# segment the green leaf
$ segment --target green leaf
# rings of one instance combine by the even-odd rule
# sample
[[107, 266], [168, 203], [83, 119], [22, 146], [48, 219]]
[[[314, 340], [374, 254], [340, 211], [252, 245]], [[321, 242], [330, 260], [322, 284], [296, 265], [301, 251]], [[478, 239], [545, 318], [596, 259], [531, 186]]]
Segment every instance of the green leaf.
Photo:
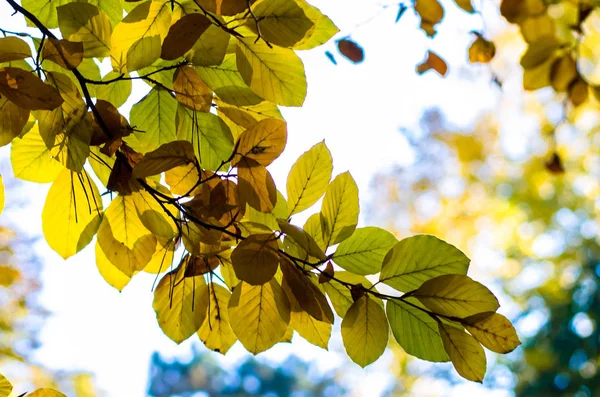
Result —
[[358, 186], [348, 171], [339, 175], [331, 182], [326, 191], [323, 201], [321, 211], [321, 226], [326, 247], [339, 243], [352, 235], [358, 222], [359, 210]]
[[[124, 74], [125, 79], [102, 85], [99, 85], [96, 89], [96, 95], [97, 99], [110, 102], [114, 107], [118, 108], [124, 104], [130, 96], [132, 89], [132, 84], [131, 80], [127, 79], [130, 75]], [[113, 71], [103, 77], [101, 81], [109, 81], [121, 76], [121, 74]], [[78, 4], [86, 4], [84, 3], [75, 3]]]
[[[49, 29], [58, 28], [57, 10], [60, 6], [71, 2], [71, 0], [23, 0], [21, 3], [22, 7], [32, 13], [43, 25]], [[35, 24], [26, 18], [27, 26], [32, 27], [36, 27]]]
[[212, 113], [196, 112], [181, 105], [179, 105], [177, 112], [177, 139], [186, 140], [192, 143], [196, 155], [199, 160], [202, 167], [208, 170], [215, 170], [230, 157], [233, 149], [233, 137], [229, 129], [222, 119]]
[[206, 317], [209, 304], [209, 291], [202, 276], [190, 277], [184, 277], [185, 265], [163, 276], [154, 292], [153, 307], [156, 313], [158, 323], [165, 335], [178, 344], [187, 339], [200, 329]]
[[326, 257], [323, 251], [309, 234], [301, 228], [281, 219], [277, 219], [278, 225], [281, 231], [291, 238], [294, 242], [311, 256], [319, 260], [324, 261]]
[[288, 176], [286, 185], [289, 207], [290, 209], [289, 216], [302, 211], [310, 207], [318, 201], [325, 192], [331, 178], [333, 167], [331, 154], [324, 141], [315, 145], [310, 149], [301, 155], [292, 167]]
[[[252, 5], [254, 16], [247, 19], [246, 25], [257, 34], [260, 32], [261, 36], [267, 41], [273, 44], [284, 47], [291, 47], [301, 41], [307, 33], [314, 25], [313, 21], [309, 19], [301, 7], [295, 1], [283, 0], [259, 0]], [[256, 20], [259, 21], [257, 26]]]
[[385, 255], [379, 280], [400, 291], [406, 292], [417, 288], [425, 281], [444, 274], [466, 274], [470, 261], [468, 257], [455, 247], [433, 236], [425, 235], [418, 235], [401, 240]]
[[131, 72], [152, 65], [160, 56], [162, 43], [168, 32], [171, 22], [170, 4], [160, 1], [147, 1], [139, 4], [115, 27], [111, 37], [112, 47], [110, 52], [113, 69], [118, 72]]
[[95, 184], [83, 170], [79, 175], [65, 168], [53, 183], [48, 192], [42, 213], [42, 229], [49, 246], [65, 259], [77, 253], [90, 243], [100, 224], [102, 212], [102, 203], [100, 195]]
[[342, 338], [347, 354], [354, 362], [362, 367], [369, 365], [380, 357], [384, 352], [388, 342], [389, 331], [388, 324], [383, 308], [368, 296], [364, 295], [351, 305], [342, 322], [341, 327]]
[[396, 340], [403, 349], [409, 354], [421, 359], [436, 362], [445, 362], [451, 360], [444, 349], [437, 322], [426, 313], [404, 302], [395, 300], [388, 300], [386, 307], [386, 311], [392, 332]]
[[477, 382], [482, 383], [486, 368], [486, 359], [484, 351], [480, 344], [470, 335], [456, 327], [439, 322], [438, 324], [440, 335], [441, 335], [444, 347], [454, 366], [458, 373], [466, 379]]
[[288, 299], [283, 290], [276, 280], [272, 279], [269, 283], [258, 286], [253, 286], [243, 282], [239, 283], [234, 289], [229, 302], [228, 313], [232, 329], [242, 344], [249, 352], [256, 354], [269, 349], [284, 337], [290, 321], [290, 307]]
[[515, 329], [507, 318], [500, 314], [492, 312], [484, 312], [465, 318], [462, 323], [475, 339], [488, 349], [497, 353], [504, 354], [508, 353], [512, 351], [521, 344]]
[[88, 58], [95, 57], [101, 58], [110, 55], [112, 28], [109, 17], [102, 11], [92, 4], [81, 2], [75, 2], [66, 4], [57, 8], [58, 24], [63, 38], [75, 42], [83, 42], [84, 56]]
[[[332, 304], [334, 309], [338, 315], [343, 318], [346, 314], [348, 310], [353, 303], [352, 295], [349, 288], [335, 280], [331, 280], [330, 282], [322, 284], [322, 285]], [[366, 288], [376, 290], [371, 282], [363, 276], [344, 271], [335, 271], [335, 278], [344, 282], [356, 285], [359, 284]], [[372, 299], [379, 304], [383, 309], [383, 303], [380, 299], [374, 298]]]
[[394, 235], [383, 229], [376, 227], [366, 227], [357, 229], [349, 238], [341, 243], [338, 247], [332, 258], [336, 264], [351, 272], [364, 275], [377, 273], [381, 271], [381, 267], [385, 256], [390, 249], [398, 242]]
[[435, 313], [447, 316], [463, 318], [484, 312], [495, 312], [499, 307], [498, 301], [488, 288], [464, 275], [449, 274], [451, 275], [442, 275], [424, 282], [417, 290], [413, 291], [411, 295], [419, 299], [424, 305]]
[[256, 37], [247, 37], [238, 39], [236, 54], [237, 67], [245, 82], [256, 94], [270, 101], [283, 106], [301, 106], [306, 96], [306, 80], [303, 63], [293, 50], [280, 47], [270, 48], [263, 40], [256, 41]]
[[168, 143], [177, 139], [176, 128], [177, 101], [171, 95], [167, 90], [155, 87], [139, 102], [132, 106], [130, 114], [131, 126], [138, 131], [124, 139], [136, 152], [145, 153], [155, 150], [165, 143]]
[[224, 31], [219, 27], [215, 25], [211, 25], [205, 30], [189, 52], [186, 54], [186, 58], [190, 60], [194, 65], [201, 66], [207, 66], [218, 65], [222, 63], [226, 53], [231, 37], [228, 33]]

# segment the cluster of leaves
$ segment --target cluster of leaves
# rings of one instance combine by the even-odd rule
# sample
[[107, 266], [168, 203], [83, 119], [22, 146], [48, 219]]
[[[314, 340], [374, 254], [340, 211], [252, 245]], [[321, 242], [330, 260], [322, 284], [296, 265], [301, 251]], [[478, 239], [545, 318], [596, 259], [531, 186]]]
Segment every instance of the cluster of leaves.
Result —
[[[342, 319], [342, 337], [349, 357], [363, 367], [378, 359], [387, 346], [389, 329], [406, 352], [429, 361], [452, 361], [460, 376], [482, 382], [487, 362], [482, 346], [499, 353], [511, 352], [520, 342], [509, 320], [497, 313], [498, 301], [486, 287], [466, 276], [470, 260], [456, 248], [432, 236], [417, 236], [399, 241], [390, 233], [377, 227], [357, 228], [359, 209], [357, 185], [347, 171], [332, 179], [333, 161], [324, 141], [314, 146], [299, 158], [288, 175], [285, 197], [279, 192], [267, 168], [285, 149], [288, 129], [276, 105], [301, 106], [307, 93], [303, 64], [294, 50], [314, 48], [338, 32], [330, 20], [303, 0], [161, 1], [88, 3], [63, 1], [57, 8], [42, 0], [6, 1], [43, 35], [30, 38], [36, 51], [22, 38], [28, 34], [4, 32], [8, 36], [0, 40], [0, 94], [2, 99], [0, 133], [3, 145], [11, 143], [11, 162], [16, 177], [41, 183], [52, 182], [42, 214], [43, 233], [50, 247], [66, 259], [80, 251], [95, 238], [96, 266], [108, 283], [121, 291], [138, 272], [165, 273], [155, 288], [153, 305], [162, 331], [178, 344], [196, 333], [208, 348], [225, 354], [237, 339], [254, 355], [292, 338], [293, 330], [315, 345], [327, 348], [336, 312]], [[117, 110], [130, 96], [132, 79], [143, 80], [151, 86], [149, 93], [132, 107], [128, 120]], [[301, 227], [291, 223], [291, 218], [322, 200], [321, 208]], [[382, 294], [365, 276], [379, 273], [379, 281], [398, 293]], [[114, 70], [100, 78], [95, 60], [108, 57]], [[105, 206], [97, 183], [117, 195]], [[175, 253], [182, 256], [173, 270]], [[50, 31], [60, 29], [62, 39]]]
[[[63, 394], [53, 389], [47, 388], [40, 388], [31, 393], [25, 392], [17, 396], [20, 397], [67, 397]], [[13, 389], [13, 385], [0, 373], [0, 397], [7, 397], [12, 394]]]

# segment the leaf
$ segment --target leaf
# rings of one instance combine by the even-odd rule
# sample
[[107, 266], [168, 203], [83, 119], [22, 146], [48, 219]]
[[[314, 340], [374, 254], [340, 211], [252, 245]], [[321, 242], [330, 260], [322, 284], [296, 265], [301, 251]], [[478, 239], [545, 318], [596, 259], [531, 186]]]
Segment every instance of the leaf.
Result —
[[30, 113], [29, 109], [24, 109], [9, 101], [6, 97], [2, 96], [0, 99], [0, 147], [8, 144], [16, 137], [20, 135], [29, 119]]
[[297, 226], [293, 225], [286, 221], [281, 219], [277, 219], [277, 223], [281, 231], [291, 238], [294, 242], [311, 256], [319, 260], [324, 261], [326, 257], [323, 251], [309, 234], [301, 228]]
[[42, 229], [47, 243], [53, 250], [66, 259], [80, 251], [89, 244], [99, 227], [102, 213], [102, 204], [100, 195], [95, 184], [83, 170], [79, 175], [64, 168], [53, 183], [48, 192], [42, 213]]
[[10, 395], [13, 388], [12, 384], [1, 374], [0, 375], [0, 397], [7, 397]]
[[6, 62], [20, 60], [25, 59], [32, 56], [30, 47], [25, 41], [17, 37], [11, 36], [7, 37], [0, 38], [0, 62]]
[[135, 132], [124, 140], [137, 152], [144, 153], [158, 149], [161, 145], [168, 143], [177, 139], [176, 128], [177, 101], [171, 95], [168, 91], [155, 86], [142, 100], [132, 106], [130, 114], [130, 119], [132, 127], [143, 132]]
[[111, 202], [105, 213], [97, 233], [98, 243], [109, 261], [118, 268], [121, 272], [130, 277], [144, 269], [151, 259], [156, 249], [157, 242], [156, 238], [144, 225], [138, 215], [135, 202], [132, 196], [117, 195]]
[[433, 37], [436, 33], [435, 29], [435, 25], [439, 23], [443, 19], [444, 15], [444, 10], [438, 0], [416, 0], [414, 4], [414, 8], [416, 13], [421, 17], [421, 29], [425, 31], [429, 37]]
[[433, 236], [425, 235], [418, 235], [401, 240], [385, 256], [381, 270], [380, 281], [385, 283], [400, 291], [408, 292], [421, 286], [423, 282], [443, 274], [466, 274], [470, 261], [468, 257], [455, 247]]
[[256, 164], [253, 160], [248, 160], [244, 159], [239, 163], [237, 168], [238, 174], [238, 186], [240, 198], [249, 205], [260, 212], [269, 213], [275, 208], [277, 197], [277, 192], [274, 181], [270, 173], [264, 166]]
[[163, 42], [160, 57], [166, 60], [174, 60], [182, 56], [191, 49], [203, 33], [208, 29], [211, 24], [207, 17], [198, 13], [186, 14], [171, 26]]
[[29, 394], [27, 394], [27, 397], [68, 397], [64, 395], [64, 394], [53, 389], [47, 388], [40, 388]]
[[383, 308], [370, 298], [365, 295], [352, 304], [342, 322], [341, 326], [341, 330], [344, 346], [348, 355], [354, 362], [362, 367], [369, 365], [380, 357], [383, 353], [387, 345], [389, 332], [388, 323]]
[[107, 283], [119, 291], [122, 291], [132, 278], [132, 276], [125, 274], [108, 259], [97, 240], [95, 247], [95, 259], [97, 268], [100, 274]]
[[239, 137], [236, 154], [232, 162], [233, 166], [237, 165], [243, 158], [250, 159], [263, 166], [269, 166], [283, 151], [287, 141], [287, 126], [284, 120], [272, 119], [264, 119], [248, 129]]
[[332, 175], [333, 166], [331, 154], [323, 140], [301, 155], [292, 167], [288, 176], [286, 185], [288, 200], [288, 206], [290, 209], [289, 216], [302, 211], [310, 207], [319, 200], [326, 190]]
[[218, 65], [223, 62], [230, 40], [231, 36], [219, 27], [211, 24], [200, 37], [186, 56], [190, 59], [193, 64], [199, 66], [205, 66]]
[[326, 247], [339, 243], [352, 235], [358, 222], [359, 209], [358, 188], [354, 180], [349, 172], [344, 172], [336, 177], [330, 184], [327, 189], [323, 200], [321, 212], [321, 227]]
[[453, 364], [454, 367], [461, 376], [468, 380], [482, 383], [486, 368], [486, 358], [482, 347], [472, 336], [461, 330], [455, 327], [439, 322], [438, 324], [444, 347]]
[[248, 0], [197, 0], [199, 5], [202, 5], [205, 9], [218, 15], [232, 16], [247, 10], [249, 4]]
[[199, 194], [201, 190], [200, 184], [201, 176], [198, 172], [198, 169], [194, 163], [190, 163], [188, 164], [175, 167], [165, 172], [165, 182], [169, 185], [171, 193], [179, 195], [184, 195], [188, 193], [192, 196]]
[[492, 60], [495, 55], [496, 49], [494, 43], [490, 41], [484, 39], [482, 35], [476, 32], [472, 32], [476, 35], [476, 38], [469, 48], [468, 53], [470, 63], [488, 63]]
[[336, 264], [349, 271], [360, 275], [374, 274], [380, 272], [384, 258], [391, 248], [399, 242], [389, 231], [376, 227], [367, 227], [357, 229], [349, 238], [341, 243], [338, 247], [332, 258]]
[[42, 59], [54, 62], [63, 68], [71, 70], [77, 68], [83, 60], [83, 44], [80, 42], [74, 42], [66, 40], [60, 40], [49, 38], [44, 43], [42, 54]]
[[145, 1], [136, 6], [114, 29], [111, 38], [112, 47], [110, 52], [113, 69], [118, 72], [131, 72], [151, 65], [161, 56], [162, 43], [167, 35], [171, 22], [171, 12], [168, 4], [160, 1]]
[[589, 87], [587, 83], [580, 77], [576, 78], [570, 85], [568, 89], [568, 93], [570, 102], [576, 107], [581, 105], [587, 100], [589, 93]]
[[184, 277], [185, 266], [166, 274], [159, 282], [154, 292], [153, 308], [156, 313], [158, 324], [167, 337], [179, 344], [199, 330], [206, 317], [209, 304], [209, 291], [202, 276], [192, 277]]
[[191, 143], [187, 141], [180, 140], [162, 144], [159, 148], [146, 154], [142, 159], [133, 169], [133, 178], [145, 178], [150, 176], [157, 175], [176, 167], [186, 165], [190, 163], [194, 163], [196, 158]]
[[282, 116], [278, 106], [268, 101], [262, 101], [256, 105], [244, 106], [229, 105], [215, 98], [215, 101], [218, 106], [218, 114], [227, 124], [235, 137], [239, 137], [246, 129], [250, 128], [256, 124], [261, 120], [269, 118], [274, 118], [283, 120], [283, 116]]
[[473, 337], [484, 346], [490, 350], [501, 354], [505, 354], [511, 352], [521, 344], [514, 327], [507, 318], [500, 314], [492, 312], [484, 312], [466, 318], [461, 322]]
[[201, 79], [195, 69], [189, 66], [182, 66], [175, 71], [173, 87], [176, 94], [175, 98], [183, 105], [195, 111], [209, 112], [212, 105], [212, 99], [213, 95], [212, 91]]
[[446, 63], [443, 59], [433, 52], [429, 50], [424, 61], [418, 65], [416, 69], [418, 74], [420, 75], [428, 71], [433, 69], [442, 77], [446, 75], [448, 70], [448, 67]]
[[296, 0], [296, 3], [303, 9], [306, 16], [313, 22], [313, 26], [308, 31], [300, 42], [297, 43], [292, 47], [296, 50], [306, 50], [314, 48], [324, 44], [340, 31], [339, 30], [332, 21], [317, 8], [302, 0]]
[[302, 309], [291, 291], [286, 289], [287, 296], [290, 302], [291, 312], [290, 326], [302, 337], [310, 343], [323, 349], [328, 350], [328, 345], [331, 335], [333, 325], [327, 322], [318, 321], [308, 313]]
[[530, 44], [520, 61], [521, 66], [525, 69], [532, 69], [542, 64], [552, 56], [555, 51], [559, 47], [559, 43], [554, 39], [542, 39], [534, 44]]
[[274, 277], [279, 265], [277, 236], [273, 234], [254, 234], [241, 241], [233, 251], [231, 255], [231, 261], [237, 278], [251, 285], [262, 285], [269, 282]]
[[474, 13], [475, 11], [472, 5], [471, 0], [454, 0], [457, 6], [469, 13]]
[[239, 283], [234, 289], [228, 305], [230, 324], [232, 329], [244, 347], [253, 354], [257, 354], [270, 348], [282, 339], [286, 332], [290, 319], [290, 307], [288, 299], [280, 285], [274, 279], [264, 285], [252, 286], [244, 282]]
[[[174, 205], [166, 203], [161, 206], [154, 196], [145, 190], [133, 191], [132, 196], [137, 214], [143, 225], [158, 238], [166, 238], [170, 239], [176, 236], [178, 230], [173, 218], [179, 219], [179, 211]], [[165, 210], [168, 210], [171, 215], [167, 214]], [[168, 196], [166, 193], [160, 192]]]
[[256, 34], [260, 34], [264, 40], [273, 44], [283, 47], [291, 47], [301, 41], [314, 24], [312, 20], [308, 18], [303, 9], [296, 2], [287, 0], [259, 0], [252, 5], [254, 16], [247, 19], [246, 25]]
[[321, 284], [330, 282], [331, 280], [335, 275], [334, 269], [331, 261], [328, 261], [326, 267], [319, 275], [318, 281], [320, 285]]
[[405, 302], [394, 300], [388, 300], [386, 307], [386, 311], [392, 332], [396, 340], [403, 349], [409, 354], [421, 359], [436, 362], [445, 362], [450, 360], [444, 348], [437, 322], [426, 313], [412, 306]]
[[[322, 286], [330, 300], [337, 315], [343, 318], [350, 307], [354, 302], [349, 288], [335, 280], [331, 280], [331, 281], [322, 285]], [[359, 284], [366, 288], [371, 288], [376, 291], [371, 282], [364, 276], [360, 276], [356, 274], [344, 271], [338, 271], [334, 273], [336, 279], [350, 284], [359, 285]], [[383, 302], [379, 299], [373, 299], [380, 305], [383, 309]]]
[[354, 41], [346, 38], [347, 39], [342, 39], [337, 41], [337, 46], [340, 53], [346, 58], [355, 64], [360, 63], [364, 61], [364, 52], [363, 48]]
[[[104, 100], [112, 104], [115, 108], [119, 108], [126, 102], [130, 95], [132, 90], [132, 81], [128, 79], [129, 75], [124, 73], [123, 77], [125, 78], [115, 81], [112, 80], [119, 78], [122, 74], [112, 71], [102, 77], [102, 81], [113, 81], [107, 84], [98, 85], [96, 89], [96, 96], [98, 100]], [[85, 3], [72, 3], [75, 4], [87, 4]]]
[[38, 124], [35, 124], [30, 131], [26, 133], [23, 137], [14, 139], [11, 146], [11, 163], [14, 174], [17, 178], [34, 182], [43, 183], [53, 182], [64, 167], [58, 162], [52, 159], [51, 155], [39, 132]]
[[271, 48], [263, 41], [256, 41], [255, 37], [247, 37], [238, 39], [238, 45], [236, 51], [236, 60], [238, 69], [246, 84], [258, 95], [281, 106], [301, 106], [306, 96], [306, 80], [303, 63], [293, 50], [280, 47]]
[[230, 130], [221, 118], [211, 113], [195, 112], [181, 105], [178, 106], [176, 123], [177, 127], [177, 139], [186, 140], [192, 143], [196, 155], [202, 167], [207, 170], [217, 170], [225, 162], [230, 158], [233, 148], [233, 137]]
[[[32, 13], [43, 25], [49, 29], [53, 29], [58, 27], [57, 10], [58, 7], [69, 2], [69, 0], [58, 0], [54, 1], [46, 0], [25, 0], [21, 2], [22, 7]], [[36, 27], [35, 24], [27, 18], [26, 19], [27, 26]]]
[[34, 110], [44, 109], [49, 110], [56, 108], [62, 104], [63, 100], [58, 91], [51, 86], [41, 81], [37, 76], [30, 72], [22, 69], [10, 67], [4, 67], [0, 72], [0, 93], [8, 98], [7, 99], [23, 109]]
[[447, 274], [426, 281], [416, 290], [411, 295], [419, 299], [424, 305], [435, 313], [447, 316], [462, 318], [489, 311], [495, 312], [499, 307], [498, 299], [483, 285], [471, 279], [467, 275]]
[[316, 320], [330, 324], [334, 324], [334, 314], [325, 296], [318, 287], [312, 280], [309, 274], [305, 274], [301, 271], [289, 260], [285, 260], [281, 262], [281, 268], [283, 275], [283, 283], [289, 287], [300, 307]]
[[228, 310], [228, 304], [232, 294], [225, 288], [220, 285], [213, 283], [208, 283], [209, 297], [209, 304], [204, 322], [198, 331], [198, 335], [208, 349], [222, 354], [226, 354], [233, 344], [236, 342], [237, 338], [231, 329]]
[[75, 2], [66, 4], [57, 8], [58, 22], [62, 37], [72, 42], [82, 42], [84, 57], [90, 58], [93, 57], [105, 57], [110, 55], [112, 28], [109, 17], [104, 12], [94, 5], [82, 2]]

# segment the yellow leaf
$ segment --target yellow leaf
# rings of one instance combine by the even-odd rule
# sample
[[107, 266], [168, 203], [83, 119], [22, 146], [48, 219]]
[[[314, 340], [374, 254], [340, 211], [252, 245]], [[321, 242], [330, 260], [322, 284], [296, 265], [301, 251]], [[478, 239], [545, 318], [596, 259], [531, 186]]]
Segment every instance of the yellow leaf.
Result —
[[277, 198], [277, 192], [274, 181], [268, 170], [264, 167], [251, 160], [244, 159], [239, 163], [237, 168], [238, 172], [238, 186], [240, 198], [258, 211], [266, 213], [271, 212], [275, 206]]
[[146, 154], [142, 159], [133, 169], [133, 177], [138, 178], [144, 178], [162, 173], [173, 168], [195, 162], [196, 159], [193, 148], [191, 143], [187, 141], [179, 140], [163, 144], [157, 149]]
[[570, 85], [579, 75], [576, 62], [570, 55], [565, 55], [555, 61], [551, 69], [550, 78], [551, 84], [556, 92], [566, 92]]
[[31, 50], [29, 46], [26, 42], [19, 38], [13, 36], [0, 38], [0, 62], [6, 62], [20, 60], [31, 57]]
[[163, 39], [167, 36], [171, 21], [171, 15], [169, 4], [161, 1], [147, 1], [139, 4], [115, 27], [111, 37], [112, 47], [110, 52], [113, 69], [118, 72], [131, 72], [153, 64], [160, 57]]
[[228, 305], [230, 323], [233, 331], [240, 341], [249, 352], [256, 354], [269, 349], [284, 337], [290, 321], [290, 307], [288, 299], [283, 290], [276, 280], [272, 279], [269, 283], [258, 286], [253, 286], [241, 281], [234, 289]]
[[570, 85], [568, 89], [569, 99], [573, 105], [576, 107], [582, 104], [587, 100], [589, 93], [589, 87], [587, 83], [580, 77], [576, 78]]
[[48, 149], [39, 132], [38, 124], [35, 124], [30, 131], [25, 134], [22, 138], [16, 138], [11, 145], [11, 163], [15, 177], [25, 180], [41, 183], [46, 183], [54, 181], [64, 167], [52, 158]]
[[438, 324], [439, 330], [443, 343], [445, 349], [452, 362], [454, 367], [461, 376], [468, 380], [482, 383], [486, 368], [486, 359], [484, 351], [480, 344], [470, 335], [456, 327], [439, 322]]
[[198, 171], [198, 167], [192, 163], [175, 167], [165, 172], [165, 182], [169, 185], [171, 193], [179, 195], [186, 195], [194, 196], [201, 193], [201, 189], [200, 184], [201, 176]]
[[138, 215], [133, 197], [119, 195], [114, 198], [105, 212], [98, 230], [98, 242], [104, 253], [111, 263], [117, 267], [120, 271], [129, 276], [133, 276], [136, 272], [141, 271], [148, 264], [156, 250], [157, 243], [156, 238], [144, 225]]
[[287, 140], [287, 126], [284, 120], [273, 119], [264, 119], [248, 129], [239, 137], [236, 154], [232, 162], [233, 167], [238, 164], [243, 158], [250, 159], [263, 166], [267, 166], [273, 162], [284, 150]]
[[302, 337], [310, 343], [323, 349], [328, 350], [328, 344], [331, 336], [332, 328], [332, 324], [320, 321], [317, 320], [301, 308], [296, 299], [291, 291], [286, 290], [287, 295], [290, 302], [291, 312], [290, 326], [294, 330]]
[[74, 42], [66, 40], [60, 40], [49, 38], [44, 43], [42, 54], [42, 59], [54, 62], [63, 68], [71, 70], [77, 68], [83, 60], [83, 44], [80, 42]]
[[247, 18], [246, 25], [257, 34], [259, 31], [263, 39], [273, 44], [284, 47], [291, 47], [301, 41], [314, 24], [312, 20], [308, 18], [304, 11], [295, 1], [283, 0], [258, 0], [252, 6], [254, 17]]
[[388, 323], [382, 307], [366, 295], [354, 302], [347, 312], [341, 324], [341, 332], [344, 346], [348, 355], [354, 362], [362, 367], [369, 365], [380, 357], [384, 352], [388, 342], [389, 332]]
[[447, 316], [463, 318], [480, 313], [490, 311], [495, 312], [499, 307], [498, 299], [483, 285], [471, 279], [467, 275], [447, 274], [426, 281], [416, 290], [411, 295], [419, 299], [424, 305], [435, 313]]
[[157, 249], [150, 261], [144, 268], [143, 270], [148, 273], [154, 274], [158, 274], [172, 269], [172, 265], [174, 257], [174, 252], [177, 247], [175, 246], [177, 245], [173, 239], [157, 238]]
[[205, 66], [218, 65], [223, 62], [231, 37], [227, 32], [223, 31], [220, 27], [211, 24], [205, 32], [203, 32], [190, 51], [185, 56], [196, 66]]
[[263, 101], [255, 105], [245, 106], [229, 105], [217, 99], [214, 99], [218, 106], [218, 114], [228, 125], [232, 132], [233, 136], [238, 137], [247, 129], [258, 123], [258, 121], [268, 118], [275, 118], [283, 120], [283, 117], [277, 105], [268, 101]]
[[288, 286], [301, 308], [317, 320], [330, 324], [334, 324], [334, 317], [333, 312], [325, 296], [312, 280], [309, 274], [305, 274], [301, 271], [289, 260], [284, 260], [281, 264], [281, 268], [283, 275], [283, 281], [284, 285]]
[[493, 42], [485, 40], [480, 34], [476, 33], [476, 38], [469, 48], [468, 52], [469, 58], [470, 63], [486, 63], [490, 62], [495, 55], [495, 46]]
[[29, 394], [26, 395], [29, 397], [68, 397], [64, 395], [64, 394], [53, 389], [47, 388], [40, 388]]
[[175, 98], [183, 105], [195, 111], [207, 112], [211, 111], [213, 92], [201, 79], [195, 69], [190, 66], [182, 66], [175, 71], [173, 87], [176, 94]]
[[88, 58], [95, 57], [101, 58], [110, 55], [112, 27], [109, 17], [101, 10], [93, 4], [82, 2], [75, 2], [66, 4], [57, 8], [58, 22], [61, 33], [64, 39], [74, 42], [81, 42], [83, 46], [84, 57]]
[[0, 375], [0, 397], [8, 397], [10, 394], [13, 388], [12, 384], [1, 374]]
[[359, 209], [358, 188], [354, 180], [348, 171], [337, 176], [329, 185], [324, 196], [321, 211], [321, 226], [326, 247], [339, 243], [349, 237], [354, 231], [358, 222]]
[[533, 44], [530, 44], [520, 61], [521, 66], [525, 69], [532, 69], [541, 65], [548, 60], [559, 46], [559, 43], [553, 38], [545, 38]]
[[281, 231], [291, 238], [294, 242], [311, 256], [320, 260], [325, 260], [326, 257], [323, 251], [309, 234], [301, 228], [297, 226], [293, 225], [286, 221], [282, 219], [277, 219], [278, 225]]
[[194, 13], [185, 15], [171, 26], [166, 37], [162, 45], [161, 58], [167, 60], [174, 60], [182, 56], [191, 49], [203, 33], [211, 26], [211, 22], [204, 15], [197, 13]]
[[178, 344], [182, 342], [199, 330], [206, 317], [209, 304], [209, 291], [202, 276], [190, 277], [184, 277], [185, 265], [178, 268], [162, 277], [154, 292], [153, 307], [156, 313], [158, 323], [165, 335]]
[[512, 351], [521, 344], [515, 329], [507, 318], [500, 314], [492, 312], [486, 312], [467, 317], [461, 322], [473, 337], [484, 346], [490, 350], [501, 354], [505, 354]]
[[27, 109], [24, 109], [9, 101], [5, 96], [0, 98], [0, 147], [8, 144], [16, 137], [20, 135], [28, 121], [31, 112]]
[[51, 248], [65, 259], [75, 254], [89, 244], [99, 227], [101, 218], [102, 206], [101, 197], [95, 184], [84, 170], [79, 174], [63, 169], [48, 191], [42, 214], [42, 227], [45, 238]]
[[469, 13], [474, 13], [475, 11], [472, 5], [471, 0], [454, 0], [457, 6]]
[[231, 260], [237, 278], [251, 285], [261, 285], [270, 281], [275, 275], [279, 266], [278, 247], [277, 236], [273, 234], [254, 234], [241, 241], [233, 251], [231, 255]]
[[418, 13], [421, 18], [421, 28], [427, 32], [428, 36], [433, 37], [435, 33], [434, 25], [438, 24], [443, 19], [444, 15], [444, 10], [438, 0], [416, 0], [414, 4], [414, 8], [416, 13]]
[[62, 104], [63, 99], [55, 88], [41, 81], [37, 76], [30, 72], [22, 69], [10, 67], [6, 67], [0, 70], [0, 93], [8, 98], [8, 100], [22, 108], [30, 110], [37, 110], [41, 109], [50, 110], [56, 108]]
[[293, 50], [280, 47], [270, 48], [263, 40], [256, 41], [256, 37], [247, 36], [239, 39], [236, 54], [237, 67], [247, 85], [258, 95], [281, 106], [301, 106], [306, 96], [306, 80], [303, 63]]
[[303, 39], [292, 47], [296, 50], [306, 50], [314, 48], [326, 43], [330, 39], [340, 31], [331, 20], [331, 19], [321, 13], [319, 9], [309, 4], [303, 0], [296, 0], [296, 3], [303, 9], [306, 16], [313, 22], [313, 26], [309, 29]]
[[286, 188], [288, 198], [289, 216], [302, 211], [310, 207], [319, 200], [326, 190], [332, 175], [333, 166], [331, 154], [324, 141], [315, 145], [310, 149], [301, 155], [292, 167], [288, 176]]
[[225, 355], [232, 345], [236, 342], [237, 338], [231, 329], [228, 310], [228, 304], [232, 294], [225, 288], [220, 285], [213, 283], [208, 283], [209, 297], [209, 303], [205, 320], [198, 331], [198, 335], [208, 349]]
[[150, 193], [145, 190], [142, 190], [131, 193], [138, 216], [144, 226], [158, 238], [173, 238], [177, 233], [177, 226], [171, 216], [178, 218], [179, 212], [176, 207], [170, 204], [163, 204], [171, 215], [167, 214], [164, 209]]
[[119, 291], [122, 291], [124, 287], [128, 284], [132, 277], [124, 273], [109, 260], [104, 253], [97, 240], [95, 247], [95, 259], [97, 268], [100, 274], [107, 283]]

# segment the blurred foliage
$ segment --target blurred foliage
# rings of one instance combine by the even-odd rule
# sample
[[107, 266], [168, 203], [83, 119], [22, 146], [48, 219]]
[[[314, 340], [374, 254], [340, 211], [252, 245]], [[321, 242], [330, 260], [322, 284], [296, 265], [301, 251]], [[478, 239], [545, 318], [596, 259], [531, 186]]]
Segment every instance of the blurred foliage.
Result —
[[333, 397], [345, 395], [347, 391], [338, 378], [338, 374], [331, 372], [322, 373], [315, 363], [306, 362], [295, 356], [289, 356], [281, 363], [276, 366], [269, 365], [249, 356], [237, 363], [233, 368], [227, 369], [212, 355], [208, 352], [201, 352], [194, 350], [192, 359], [188, 362], [166, 360], [157, 353], [152, 356], [150, 374], [149, 395], [156, 397], [166, 397], [176, 395], [182, 397], [204, 395], [213, 397], [254, 395], [269, 397], [285, 397], [289, 396], [302, 397], [318, 396]]

